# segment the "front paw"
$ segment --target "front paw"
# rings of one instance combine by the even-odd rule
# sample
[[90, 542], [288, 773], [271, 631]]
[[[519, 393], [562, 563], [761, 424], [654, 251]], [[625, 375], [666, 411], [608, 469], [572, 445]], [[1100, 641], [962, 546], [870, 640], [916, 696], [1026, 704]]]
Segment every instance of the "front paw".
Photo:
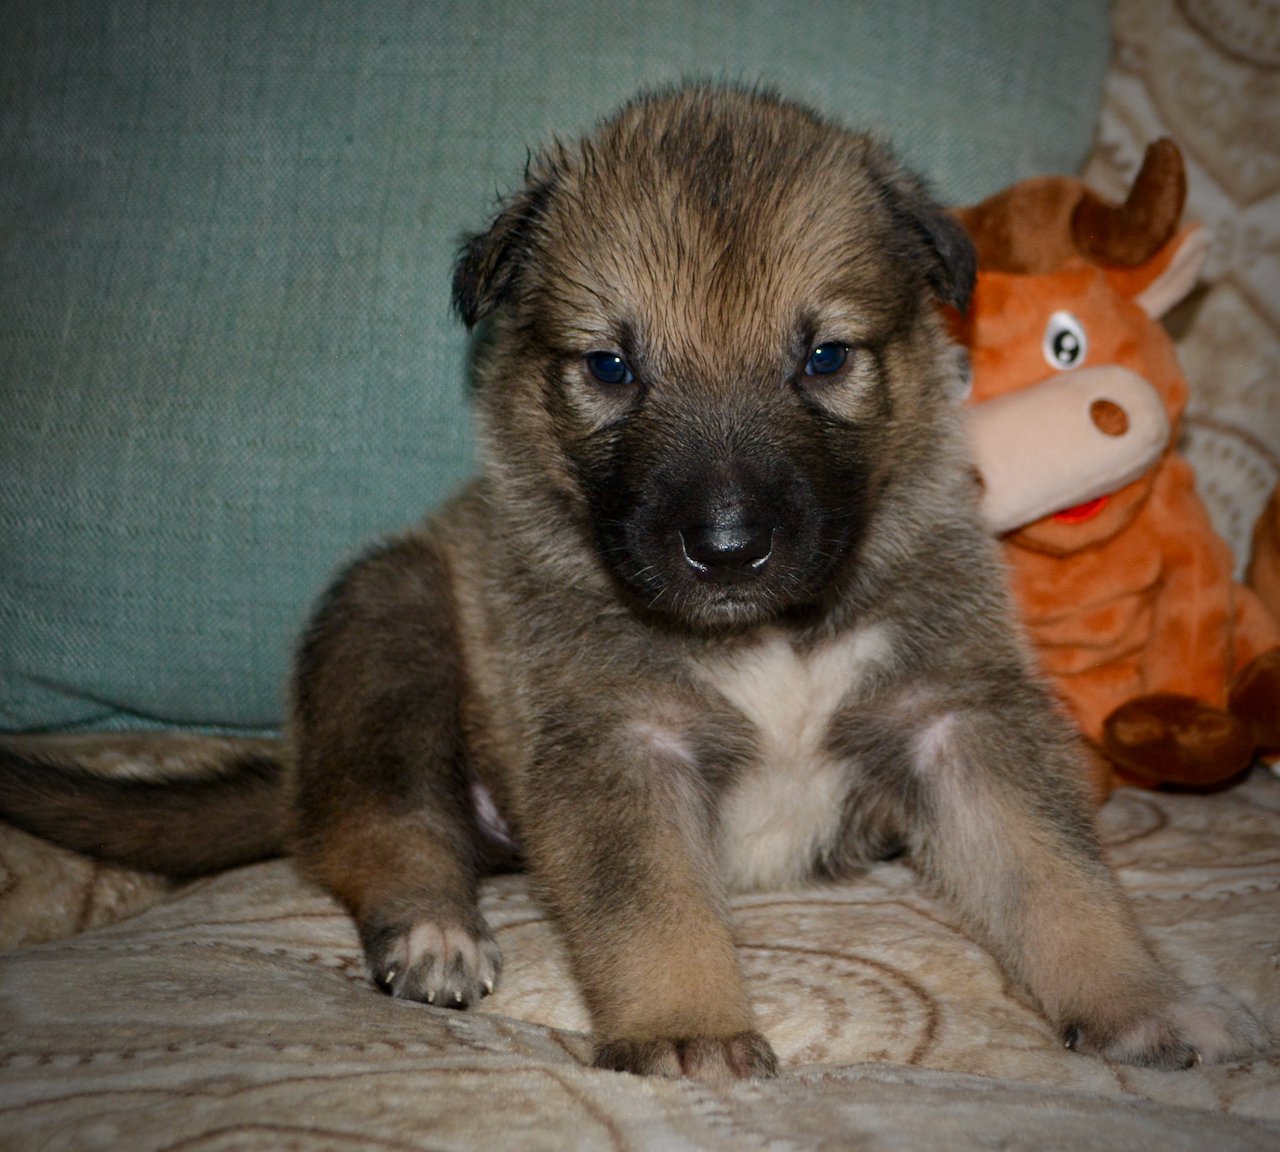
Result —
[[465, 1008], [495, 990], [501, 966], [501, 953], [486, 925], [478, 919], [470, 924], [424, 919], [412, 924], [373, 924], [361, 930], [371, 979], [375, 985], [392, 996], [453, 1008]]
[[641, 1040], [619, 1039], [601, 1042], [597, 1047], [593, 1063], [598, 1068], [644, 1075], [671, 1077], [686, 1077], [709, 1082], [774, 1078], [778, 1073], [778, 1059], [769, 1043], [758, 1031], [744, 1031], [725, 1037], [703, 1036]]
[[1143, 1015], [1118, 1027], [1075, 1025], [1063, 1031], [1067, 1047], [1111, 1061], [1164, 1070], [1180, 1070], [1202, 1063], [1217, 1063], [1247, 1057], [1268, 1047], [1267, 1031], [1249, 1009], [1224, 990], [1202, 990], [1188, 994], [1159, 1011]]

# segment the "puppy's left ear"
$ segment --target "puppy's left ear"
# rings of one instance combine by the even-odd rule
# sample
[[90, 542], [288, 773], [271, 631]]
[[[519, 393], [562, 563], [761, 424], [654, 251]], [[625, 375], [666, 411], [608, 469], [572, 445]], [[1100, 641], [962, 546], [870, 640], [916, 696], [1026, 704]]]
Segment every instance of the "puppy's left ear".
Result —
[[976, 280], [977, 270], [977, 255], [973, 244], [961, 223], [935, 200], [921, 181], [900, 168], [890, 179], [889, 188], [894, 214], [900, 224], [923, 248], [925, 255], [925, 274], [931, 287], [941, 302], [963, 313], [967, 311]]
[[452, 284], [452, 305], [469, 329], [490, 314], [509, 294], [518, 277], [519, 269], [528, 255], [531, 239], [551, 191], [551, 180], [529, 178], [525, 187], [505, 201], [487, 230], [464, 237], [455, 263]]

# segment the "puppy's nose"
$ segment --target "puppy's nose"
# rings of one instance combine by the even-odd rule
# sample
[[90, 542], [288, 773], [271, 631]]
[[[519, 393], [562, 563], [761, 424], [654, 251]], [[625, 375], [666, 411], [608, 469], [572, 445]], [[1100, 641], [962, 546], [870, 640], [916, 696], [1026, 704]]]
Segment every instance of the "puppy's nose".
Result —
[[702, 578], [717, 583], [731, 583], [753, 579], [761, 573], [767, 565], [772, 548], [773, 528], [737, 523], [691, 526], [680, 529], [680, 536], [686, 562]]

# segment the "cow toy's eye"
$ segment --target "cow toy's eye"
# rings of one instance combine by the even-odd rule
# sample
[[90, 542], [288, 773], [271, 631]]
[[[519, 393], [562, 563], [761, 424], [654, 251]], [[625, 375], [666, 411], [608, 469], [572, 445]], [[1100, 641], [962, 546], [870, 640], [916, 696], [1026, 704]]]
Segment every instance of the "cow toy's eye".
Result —
[[598, 382], [606, 385], [626, 385], [634, 382], [634, 375], [623, 357], [613, 352], [600, 350], [588, 353], [584, 359], [590, 375]]
[[1087, 339], [1082, 324], [1070, 313], [1062, 311], [1053, 314], [1050, 318], [1044, 334], [1042, 349], [1046, 361], [1054, 368], [1064, 370], [1076, 367], [1084, 361], [1087, 351]]
[[833, 341], [817, 345], [812, 351], [804, 367], [804, 375], [809, 376], [830, 376], [839, 372], [846, 364], [849, 352], [848, 346]]

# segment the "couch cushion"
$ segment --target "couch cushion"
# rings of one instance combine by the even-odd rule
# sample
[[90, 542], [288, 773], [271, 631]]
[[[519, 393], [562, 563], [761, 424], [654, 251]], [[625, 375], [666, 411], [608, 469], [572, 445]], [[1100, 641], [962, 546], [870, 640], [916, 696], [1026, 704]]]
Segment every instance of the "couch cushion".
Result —
[[726, 6], [640, 0], [491, 3], [237, 4], [16, 0], [0, 43], [0, 463], [0, 725], [13, 729], [168, 724], [263, 730], [278, 724], [291, 641], [331, 571], [372, 537], [410, 523], [468, 473], [472, 448], [464, 406], [465, 334], [448, 313], [449, 268], [459, 232], [480, 226], [497, 193], [517, 179], [530, 144], [584, 128], [640, 85], [692, 75], [764, 80], [851, 122], [881, 126], [952, 201], [970, 201], [1032, 172], [1076, 170], [1090, 142], [1108, 50], [1105, 0], [1064, 6], [1044, 0], [933, 0], [887, 5], [759, 0]]

